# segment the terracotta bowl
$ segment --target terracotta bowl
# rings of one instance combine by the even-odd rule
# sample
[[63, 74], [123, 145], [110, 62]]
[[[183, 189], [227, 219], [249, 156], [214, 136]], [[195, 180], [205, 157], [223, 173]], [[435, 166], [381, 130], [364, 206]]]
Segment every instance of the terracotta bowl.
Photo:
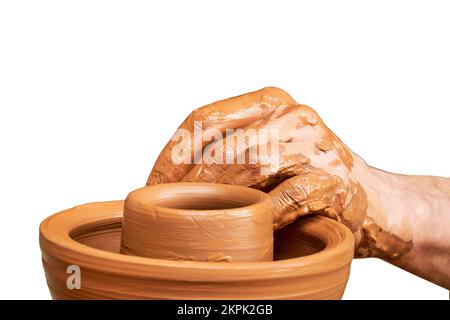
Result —
[[[346, 227], [333, 220], [318, 216], [305, 217], [275, 233], [274, 238], [274, 261], [254, 262], [211, 262], [177, 261], [125, 255], [119, 252], [124, 201], [113, 201], [82, 205], [56, 214], [43, 221], [40, 227], [40, 243], [44, 268], [51, 295], [55, 299], [339, 299], [343, 294], [349, 274], [354, 247], [352, 234]], [[68, 289], [67, 282], [69, 275], [67, 271], [73, 264], [80, 268], [80, 289]]]

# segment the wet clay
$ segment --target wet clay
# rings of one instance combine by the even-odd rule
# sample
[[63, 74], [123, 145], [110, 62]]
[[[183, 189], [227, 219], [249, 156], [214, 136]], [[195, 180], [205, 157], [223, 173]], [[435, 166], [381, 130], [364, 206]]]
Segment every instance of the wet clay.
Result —
[[[49, 288], [54, 299], [338, 299], [342, 296], [349, 274], [351, 261], [353, 257], [353, 238], [349, 229], [334, 220], [318, 216], [304, 217], [275, 233], [274, 261], [222, 263], [224, 262], [179, 261], [133, 256], [119, 253], [124, 201], [113, 201], [82, 205], [56, 214], [43, 221], [40, 227], [40, 244], [42, 252], [42, 259]], [[81, 271], [81, 289], [68, 290], [66, 283], [68, 276], [66, 270], [69, 265], [78, 265]]]
[[163, 259], [180, 260], [236, 262], [253, 261], [271, 261], [273, 257], [273, 235], [271, 202], [267, 194], [257, 190], [239, 186], [204, 183], [168, 183], [139, 189], [130, 193], [125, 202], [123, 222], [121, 252], [125, 254]]
[[381, 258], [385, 260], [395, 260], [411, 250], [413, 245], [412, 240], [407, 241], [394, 234], [393, 234], [382, 229], [372, 218], [368, 217], [364, 222], [363, 229], [363, 234], [361, 240], [361, 244], [356, 254], [360, 257], [367, 257], [372, 256]]

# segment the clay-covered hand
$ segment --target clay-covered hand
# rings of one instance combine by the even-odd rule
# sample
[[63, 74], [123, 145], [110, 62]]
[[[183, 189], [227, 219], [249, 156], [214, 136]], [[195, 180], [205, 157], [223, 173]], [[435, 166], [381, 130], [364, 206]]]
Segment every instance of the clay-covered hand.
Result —
[[[182, 124], [177, 132], [158, 157], [146, 184], [152, 184], [183, 181], [211, 182], [244, 185], [268, 192], [272, 200], [274, 230], [279, 229], [305, 214], [321, 214], [342, 222], [352, 230], [355, 238], [355, 257], [377, 257], [445, 287], [450, 289], [450, 218], [450, 179], [437, 177], [398, 175], [373, 168], [346, 147], [326, 126], [314, 110], [306, 106], [297, 104], [287, 93], [280, 89], [269, 87], [250, 93], [216, 102], [193, 111]], [[187, 150], [179, 148], [181, 140], [194, 143], [194, 147]], [[276, 132], [276, 135], [262, 134], [268, 132]], [[272, 147], [279, 152], [272, 153]]]
[[[325, 215], [342, 222], [352, 230], [358, 244], [361, 238], [361, 227], [365, 219], [367, 202], [364, 190], [352, 175], [353, 154], [326, 126], [315, 111], [307, 106], [298, 104], [283, 90], [271, 86], [254, 92], [216, 102], [193, 111], [179, 127], [190, 133], [193, 141], [197, 126], [202, 125], [203, 138], [210, 132], [220, 130], [223, 139], [202, 141], [200, 150], [204, 153], [213, 154], [210, 161], [194, 164], [174, 164], [173, 158], [174, 148], [181, 142], [174, 138], [167, 144], [159, 156], [147, 181], [148, 185], [162, 183], [183, 181], [198, 182], [211, 182], [242, 185], [264, 190], [270, 194], [274, 207], [274, 229], [278, 229], [292, 222], [300, 216], [313, 213]], [[277, 140], [273, 141], [273, 135], [268, 134], [254, 143], [269, 150], [277, 144], [278, 156], [267, 161], [267, 153], [257, 153], [250, 163], [249, 156], [252, 145], [248, 134], [245, 143], [245, 147], [238, 150], [237, 135], [243, 133], [236, 129], [242, 129], [245, 133], [252, 132], [277, 132]], [[246, 157], [244, 162], [237, 160], [241, 155]], [[195, 159], [194, 149], [188, 159]], [[364, 248], [360, 248], [361, 255], [367, 255]], [[233, 134], [225, 134], [231, 129], [235, 129]]]

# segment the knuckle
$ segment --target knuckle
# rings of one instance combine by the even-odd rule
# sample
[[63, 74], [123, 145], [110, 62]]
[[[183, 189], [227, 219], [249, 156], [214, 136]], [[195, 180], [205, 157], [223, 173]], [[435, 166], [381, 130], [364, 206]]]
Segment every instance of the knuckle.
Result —
[[283, 95], [287, 95], [287, 92], [277, 87], [273, 86], [269, 86], [262, 88], [261, 91], [264, 95], [277, 96]]
[[[290, 95], [285, 91], [277, 87], [271, 86], [267, 86], [269, 87], [265, 87], [258, 91], [258, 93], [262, 95], [263, 100], [274, 100], [278, 102], [278, 104], [291, 105], [295, 104], [296, 103]], [[273, 101], [270, 102], [273, 103]]]
[[201, 107], [194, 110], [190, 113], [189, 118], [193, 121], [202, 121], [204, 118], [204, 107]]
[[293, 110], [300, 115], [305, 116], [303, 117], [314, 116], [318, 117], [318, 115], [316, 111], [314, 109], [307, 105], [298, 104], [298, 105], [293, 106]]

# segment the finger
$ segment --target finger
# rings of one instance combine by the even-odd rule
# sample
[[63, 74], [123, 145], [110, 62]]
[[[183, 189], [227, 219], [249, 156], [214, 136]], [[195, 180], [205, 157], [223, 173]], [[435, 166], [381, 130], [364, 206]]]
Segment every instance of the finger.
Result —
[[258, 159], [252, 159], [254, 166], [249, 160], [249, 156], [250, 150], [258, 149], [258, 143], [265, 144], [269, 143], [267, 135], [264, 140], [258, 137], [259, 124], [261, 119], [248, 125], [241, 129], [236, 130], [231, 134], [220, 140], [212, 142], [203, 149], [203, 162], [194, 166], [186, 175], [182, 180], [184, 181], [197, 182], [203, 181], [210, 182], [218, 182], [223, 176], [226, 171], [237, 166], [242, 166], [243, 170], [247, 167], [258, 167]]
[[[280, 89], [272, 87], [268, 87], [257, 91], [215, 102], [195, 110], [189, 115], [178, 129], [185, 129], [190, 135], [192, 142], [194, 138], [195, 125], [197, 121], [201, 121], [204, 134], [208, 135], [208, 130], [217, 129], [224, 133], [226, 129], [233, 129], [243, 127], [257, 120], [265, 117], [274, 111], [278, 107], [286, 106], [296, 104], [294, 100], [284, 91]], [[147, 185], [159, 183], [172, 182], [179, 181], [192, 168], [193, 164], [174, 164], [172, 160], [172, 150], [179, 141], [170, 141], [165, 147], [159, 156], [147, 181]], [[202, 149], [209, 143], [201, 141]], [[192, 148], [191, 159], [194, 159], [194, 148]]]
[[327, 215], [339, 220], [339, 218], [336, 213], [341, 211], [345, 200], [345, 195], [339, 187], [341, 183], [339, 178], [335, 176], [320, 175], [313, 173], [309, 173], [299, 176], [293, 177], [284, 181], [269, 193], [272, 200], [274, 213], [273, 218], [274, 222], [274, 230], [279, 229], [288, 224], [294, 221], [299, 217], [308, 214], [316, 212], [326, 212]]
[[[298, 171], [309, 160], [300, 152], [311, 145], [315, 148], [314, 142], [318, 139], [307, 132], [300, 132], [304, 135], [303, 140], [298, 141], [299, 129], [307, 125], [311, 126], [317, 124], [316, 113], [308, 107], [301, 105], [295, 105], [284, 108], [279, 108], [267, 117], [252, 123], [219, 140], [209, 144], [203, 151], [204, 157], [208, 160], [196, 165], [183, 177], [182, 181], [202, 181], [226, 183], [244, 185], [257, 185], [261, 186], [268, 181], [276, 181], [278, 175], [283, 175], [283, 177], [296, 175], [302, 173]], [[211, 153], [215, 156], [208, 157]], [[304, 149], [301, 144], [305, 145]]]
[[[241, 139], [237, 139], [237, 130], [233, 134], [229, 135], [222, 139], [209, 143], [203, 150], [202, 158], [202, 163], [194, 165], [190, 171], [182, 178], [182, 181], [191, 182], [217, 182], [223, 174], [229, 165], [235, 163], [235, 153], [245, 147], [246, 142]], [[253, 125], [249, 124], [246, 128]]]
[[289, 177], [308, 173], [311, 169], [308, 164], [309, 160], [302, 154], [298, 152], [292, 153], [284, 152], [287, 143], [284, 142], [278, 143], [275, 147], [273, 141], [263, 148], [265, 150], [272, 150], [277, 148], [282, 152], [278, 152], [277, 156], [269, 155], [267, 156], [263, 153], [258, 153], [252, 157], [250, 148], [246, 150], [245, 159], [257, 159], [256, 163], [234, 164], [227, 167], [220, 178], [217, 182], [221, 183], [242, 185], [264, 190], [270, 189], [284, 180]]

